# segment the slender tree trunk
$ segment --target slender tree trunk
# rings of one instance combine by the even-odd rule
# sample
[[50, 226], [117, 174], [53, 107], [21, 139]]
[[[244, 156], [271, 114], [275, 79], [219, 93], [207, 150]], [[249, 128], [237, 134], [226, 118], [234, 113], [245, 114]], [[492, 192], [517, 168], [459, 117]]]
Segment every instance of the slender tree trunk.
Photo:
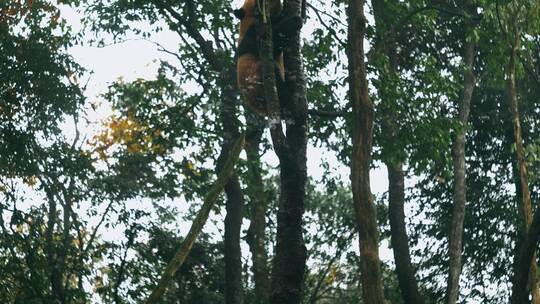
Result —
[[[523, 217], [523, 227], [520, 239], [524, 242], [527, 238], [532, 220], [532, 206], [530, 192], [528, 184], [527, 169], [520, 122], [516, 82], [516, 63], [517, 51], [519, 46], [517, 38], [515, 42], [509, 49], [509, 61], [507, 69], [507, 94], [513, 127], [517, 162], [520, 185], [520, 189], [515, 190], [521, 192], [521, 206]], [[530, 262], [528, 281], [527, 286], [512, 286], [514, 288], [530, 289], [533, 299], [532, 303], [536, 304], [540, 303], [540, 292], [537, 283], [537, 272], [536, 255], [534, 250]], [[514, 277], [518, 277], [522, 275], [515, 272]], [[516, 259], [520, 256], [517, 251]], [[513, 300], [520, 302], [512, 296]], [[516, 272], [520, 269], [516, 267]], [[523, 244], [526, 246], [531, 244]]]
[[244, 145], [244, 136], [241, 136], [235, 143], [215, 182], [204, 199], [203, 204], [192, 223], [189, 231], [178, 250], [166, 267], [156, 287], [149, 296], [144, 303], [149, 304], [161, 303], [162, 298], [169, 284], [173, 279], [177, 271], [181, 267], [192, 248], [198, 236], [202, 230], [216, 201], [226, 185], [234, 171], [235, 164]]
[[391, 243], [393, 250], [399, 284], [402, 296], [405, 304], [421, 304], [425, 302], [419, 291], [414, 268], [412, 264], [411, 259], [406, 228], [404, 208], [405, 197], [404, 186], [404, 178], [403, 165], [400, 163], [395, 165], [387, 164], [389, 187], [389, 215], [391, 238]]
[[46, 187], [46, 193], [49, 203], [48, 220], [46, 234], [46, 245], [47, 257], [50, 262], [50, 279], [52, 294], [57, 301], [62, 304], [66, 303], [65, 299], [65, 295], [63, 287], [63, 281], [62, 274], [59, 270], [58, 259], [57, 261], [58, 253], [58, 247], [55, 245], [54, 234], [55, 227], [58, 221], [57, 204], [51, 188]]
[[247, 240], [252, 256], [252, 270], [254, 275], [255, 291], [255, 304], [265, 304], [269, 303], [270, 291], [270, 284], [268, 268], [268, 257], [266, 247], [266, 215], [267, 205], [264, 192], [259, 151], [259, 146], [264, 128], [264, 122], [261, 118], [248, 114], [247, 118], [246, 147], [246, 151], [248, 163], [248, 179], [247, 184], [251, 207], [251, 222], [247, 234]]
[[[306, 250], [303, 238], [303, 223], [302, 219], [306, 197], [307, 168], [306, 164], [307, 134], [307, 109], [306, 84], [303, 70], [300, 46], [300, 34], [299, 30], [287, 37], [289, 43], [284, 51], [285, 83], [280, 89], [279, 96], [276, 88], [271, 27], [268, 23], [264, 24], [260, 19], [261, 49], [261, 58], [263, 62], [264, 86], [268, 110], [268, 117], [274, 150], [279, 158], [280, 166], [280, 198], [277, 219], [277, 230], [275, 252], [271, 282], [271, 293], [270, 304], [298, 304], [302, 302], [304, 279], [306, 267]], [[290, 0], [285, 2], [283, 10], [284, 18], [301, 18], [302, 0]], [[281, 112], [287, 114], [287, 119], [282, 121]], [[286, 124], [286, 134], [283, 129], [282, 122]], [[278, 100], [284, 101], [282, 106]]]
[[226, 215], [224, 224], [225, 228], [224, 242], [225, 252], [224, 250], [225, 270], [225, 303], [230, 304], [241, 304], [243, 301], [242, 267], [240, 241], [240, 233], [242, 222], [244, 201], [242, 192], [237, 175], [233, 175], [225, 187], [226, 197]]
[[[225, 304], [241, 304], [243, 301], [242, 266], [240, 241], [240, 237], [243, 214], [244, 198], [237, 174], [233, 173], [225, 187], [226, 201], [226, 215], [224, 225], [225, 230], [224, 237], [225, 283]], [[219, 173], [227, 157], [233, 147], [234, 141], [239, 135], [239, 131], [238, 122], [236, 116], [236, 105], [237, 95], [233, 85], [235, 77], [234, 69], [232, 68], [223, 75], [222, 93], [220, 113], [220, 118], [223, 129], [223, 139], [222, 150], [218, 160], [217, 172]]]
[[464, 56], [465, 70], [463, 90], [459, 107], [459, 117], [460, 127], [456, 134], [452, 150], [454, 179], [453, 192], [453, 198], [452, 219], [450, 228], [449, 245], [449, 270], [446, 293], [446, 302], [449, 304], [454, 304], [458, 301], [459, 295], [459, 283], [462, 266], [461, 258], [462, 254], [463, 224], [464, 223], [466, 199], [466, 168], [465, 149], [468, 119], [469, 121], [470, 105], [475, 84], [474, 66], [475, 54], [475, 47], [473, 42], [465, 42]]
[[510, 304], [521, 304], [528, 303], [528, 292], [527, 283], [529, 279], [531, 267], [534, 264], [530, 261], [534, 259], [536, 249], [540, 240], [540, 212], [537, 210], [534, 215], [534, 217], [528, 232], [520, 241], [516, 243], [516, 255], [514, 259], [514, 275], [512, 279], [512, 292], [510, 302]]
[[[405, 200], [404, 177], [403, 166], [402, 162], [395, 163], [389, 162], [384, 162], [387, 167], [389, 187], [389, 216], [391, 239], [398, 280], [402, 297], [405, 304], [423, 304], [424, 300], [418, 288], [415, 271], [411, 261], [410, 251], [406, 229], [404, 206]], [[377, 48], [384, 48], [384, 52], [389, 59], [388, 70], [391, 78], [397, 75], [399, 68], [399, 64], [397, 54], [397, 43], [395, 30], [395, 26], [392, 22], [396, 16], [392, 9], [399, 5], [398, 1], [394, 1], [372, 0], [372, 6], [375, 19], [377, 34]], [[391, 140], [400, 141], [396, 134], [396, 121], [400, 113], [391, 112], [386, 114], [383, 123], [387, 133]], [[392, 90], [395, 88], [383, 88], [380, 93], [384, 102], [395, 103], [395, 93], [383, 94], [387, 90]], [[382, 80], [383, 85], [391, 86], [393, 82]]]
[[[187, 1], [185, 14], [177, 11], [169, 4], [159, 0], [150, 0], [167, 19], [172, 18], [176, 20], [181, 27], [172, 28], [181, 36], [185, 34], [192, 38], [197, 46], [198, 50], [205, 62], [201, 62], [201, 68], [208, 69], [220, 75], [218, 84], [221, 90], [220, 121], [223, 127], [223, 140], [222, 149], [218, 160], [217, 171], [219, 171], [224, 158], [230, 153], [233, 141], [239, 134], [239, 124], [236, 117], [236, 104], [238, 97], [238, 93], [236, 89], [236, 82], [235, 65], [233, 60], [227, 62], [220, 60], [222, 49], [214, 48], [217, 44], [206, 40], [197, 27], [196, 13], [193, 1]], [[227, 198], [226, 203], [225, 235], [224, 239], [225, 247], [225, 304], [241, 304], [243, 291], [242, 284], [242, 269], [240, 243], [240, 232], [242, 221], [242, 213], [244, 202], [242, 191], [237, 175], [233, 174], [225, 188]]]
[[363, 10], [364, 0], [350, 0], [348, 8], [348, 46], [347, 51], [349, 62], [349, 87], [350, 101], [353, 111], [353, 126], [352, 135], [353, 153], [351, 159], [351, 177], [355, 212], [359, 231], [361, 283], [364, 303], [376, 304], [385, 303], [378, 250], [378, 230], [375, 206], [371, 192], [369, 172], [371, 160], [373, 123], [373, 104], [369, 97], [364, 58], [364, 50], [363, 46], [366, 27], [366, 21]]

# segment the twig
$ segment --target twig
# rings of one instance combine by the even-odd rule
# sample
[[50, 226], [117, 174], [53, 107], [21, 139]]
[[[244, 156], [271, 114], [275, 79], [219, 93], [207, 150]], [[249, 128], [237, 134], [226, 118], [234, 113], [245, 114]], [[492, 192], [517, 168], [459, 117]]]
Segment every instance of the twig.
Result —
[[346, 47], [346, 43], [338, 37], [336, 31], [332, 28], [326, 24], [322, 18], [321, 13], [321, 11], [310, 4], [307, 4], [315, 13], [322, 26], [328, 30], [328, 31], [336, 40], [342, 47]]

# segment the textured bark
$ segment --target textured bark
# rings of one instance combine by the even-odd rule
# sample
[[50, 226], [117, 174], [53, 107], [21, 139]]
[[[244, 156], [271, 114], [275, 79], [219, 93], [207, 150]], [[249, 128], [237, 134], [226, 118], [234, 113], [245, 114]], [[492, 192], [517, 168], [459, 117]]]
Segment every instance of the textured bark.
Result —
[[242, 136], [235, 143], [217, 179], [204, 199], [203, 204], [192, 223], [189, 231], [182, 243], [179, 249], [168, 264], [161, 277], [156, 287], [144, 303], [148, 304], [159, 303], [169, 284], [174, 278], [175, 274], [184, 262], [192, 247], [203, 228], [214, 205], [233, 173], [234, 166], [244, 145], [244, 137]]
[[463, 228], [465, 215], [466, 197], [466, 168], [465, 149], [468, 119], [469, 121], [470, 105], [475, 84], [474, 66], [475, 54], [475, 47], [473, 42], [467, 41], [464, 47], [464, 57], [465, 71], [463, 89], [461, 99], [459, 106], [459, 118], [460, 128], [456, 133], [452, 149], [454, 178], [453, 193], [453, 201], [452, 216], [449, 239], [449, 271], [446, 292], [446, 303], [450, 304], [454, 304], [458, 301], [459, 295], [459, 283], [462, 266], [462, 250]]
[[[507, 95], [514, 133], [514, 138], [519, 179], [520, 188], [515, 191], [520, 191], [521, 199], [521, 212], [523, 216], [523, 229], [520, 238], [524, 243], [522, 247], [532, 246], [533, 250], [528, 269], [528, 284], [524, 281], [517, 280], [524, 274], [519, 273], [520, 268], [516, 265], [514, 276], [514, 280], [512, 301], [517, 301], [511, 303], [521, 303], [518, 295], [513, 295], [516, 289], [530, 290], [533, 298], [532, 303], [536, 304], [540, 303], [540, 292], [537, 283], [537, 271], [536, 256], [534, 246], [527, 243], [527, 236], [529, 232], [532, 220], [532, 206], [527, 174], [527, 167], [523, 143], [518, 104], [516, 81], [516, 63], [517, 51], [519, 47], [518, 40], [509, 48], [509, 62], [507, 68]], [[520, 255], [518, 251], [514, 260], [519, 260]], [[515, 261], [515, 265], [520, 264]], [[517, 293], [524, 293], [522, 291]]]
[[411, 259], [405, 220], [404, 206], [405, 198], [403, 165], [401, 163], [394, 165], [387, 165], [389, 188], [389, 217], [391, 237], [391, 243], [393, 250], [398, 280], [402, 296], [405, 304], [421, 304], [425, 302], [419, 291], [414, 268], [412, 264]]
[[359, 233], [361, 282], [363, 299], [364, 303], [376, 304], [385, 303], [378, 250], [378, 231], [376, 211], [371, 192], [369, 172], [371, 160], [373, 124], [373, 104], [369, 97], [364, 58], [364, 50], [363, 46], [366, 27], [366, 21], [363, 10], [364, 0], [350, 0], [348, 8], [348, 36], [347, 53], [349, 61], [349, 96], [353, 111], [353, 124], [352, 137], [353, 153], [351, 159], [351, 176], [354, 206]]
[[225, 284], [225, 304], [241, 304], [243, 301], [242, 266], [240, 240], [240, 235], [243, 216], [243, 208], [244, 202], [243, 195], [237, 175], [233, 174], [225, 187], [226, 198], [226, 214], [224, 224], [225, 230], [224, 237]]
[[[271, 27], [269, 23], [265, 24], [260, 20], [261, 56], [263, 63], [263, 77], [268, 110], [268, 117], [274, 150], [279, 158], [280, 166], [280, 198], [277, 219], [277, 230], [275, 252], [271, 283], [271, 294], [270, 303], [277, 304], [297, 304], [302, 302], [303, 289], [305, 272], [306, 252], [303, 237], [303, 225], [302, 218], [306, 196], [307, 169], [306, 164], [307, 132], [307, 109], [306, 86], [301, 57], [300, 46], [300, 31], [294, 31], [288, 39], [288, 44], [284, 51], [285, 81], [284, 85], [280, 86], [279, 99], [275, 81]], [[284, 18], [301, 17], [302, 0], [291, 0], [285, 2], [283, 10]], [[281, 113], [286, 114], [286, 135], [283, 131]]]
[[248, 163], [248, 171], [247, 192], [251, 205], [251, 222], [247, 234], [247, 242], [249, 246], [252, 257], [252, 270], [254, 275], [255, 291], [255, 304], [265, 304], [269, 303], [270, 291], [270, 284], [268, 268], [268, 256], [266, 248], [266, 217], [267, 203], [265, 199], [262, 177], [259, 150], [259, 146], [264, 128], [264, 122], [261, 118], [248, 114], [247, 118], [246, 147], [246, 151]]
[[[226, 215], [224, 223], [225, 230], [224, 236], [225, 286], [225, 304], [241, 304], [243, 301], [242, 266], [240, 241], [240, 237], [243, 215], [244, 199], [238, 176], [234, 172], [225, 187], [226, 201]], [[223, 71], [220, 87], [222, 88], [220, 111], [220, 119], [223, 129], [223, 138], [222, 149], [218, 161], [217, 172], [219, 173], [224, 162], [231, 150], [234, 143], [233, 140], [239, 136], [239, 124], [236, 117], [236, 105], [237, 95], [234, 84], [234, 68]]]

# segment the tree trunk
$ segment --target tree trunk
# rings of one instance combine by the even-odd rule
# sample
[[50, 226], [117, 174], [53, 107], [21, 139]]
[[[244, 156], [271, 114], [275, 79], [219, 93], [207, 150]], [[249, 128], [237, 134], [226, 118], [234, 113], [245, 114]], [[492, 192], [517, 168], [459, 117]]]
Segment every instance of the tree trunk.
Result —
[[449, 304], [454, 304], [458, 301], [459, 295], [459, 283], [462, 266], [461, 258], [462, 254], [463, 225], [464, 223], [466, 199], [466, 167], [465, 150], [467, 127], [470, 110], [470, 104], [475, 84], [474, 66], [475, 54], [475, 47], [473, 42], [465, 41], [464, 58], [465, 70], [463, 90], [461, 100], [459, 106], [459, 119], [460, 127], [457, 131], [452, 150], [454, 179], [453, 192], [453, 198], [452, 219], [450, 228], [449, 245], [449, 270], [446, 293], [446, 302]]
[[[411, 261], [410, 251], [406, 229], [404, 206], [405, 200], [404, 177], [403, 166], [402, 162], [394, 163], [386, 161], [388, 175], [389, 189], [389, 216], [391, 239], [396, 270], [399, 285], [402, 297], [405, 304], [424, 304], [424, 299], [419, 291], [414, 268]], [[377, 37], [377, 49], [383, 48], [385, 55], [389, 58], [388, 71], [390, 78], [397, 76], [399, 70], [399, 65], [397, 53], [397, 44], [394, 20], [396, 16], [392, 9], [399, 5], [398, 1], [372, 0], [373, 13], [375, 18]], [[397, 127], [396, 122], [400, 114], [394, 111], [384, 115], [383, 125], [391, 141], [400, 141], [396, 134]], [[388, 94], [384, 94], [385, 90], [394, 90], [389, 87], [380, 91], [381, 98], [383, 102], [392, 103], [396, 102], [395, 98], [396, 94], [392, 91]], [[387, 79], [382, 79], [383, 85], [392, 85], [392, 82]], [[383, 77], [387, 73], [382, 73]]]
[[353, 124], [352, 137], [353, 153], [351, 159], [351, 176], [354, 204], [359, 233], [361, 282], [364, 303], [376, 304], [385, 303], [378, 250], [378, 230], [375, 206], [371, 192], [369, 172], [371, 160], [373, 123], [373, 104], [369, 97], [364, 58], [364, 50], [363, 46], [365, 33], [366, 21], [363, 11], [364, 0], [350, 0], [348, 8], [348, 40], [347, 51], [349, 62], [349, 87], [350, 101], [353, 111]]
[[[226, 201], [226, 215], [224, 223], [225, 232], [224, 237], [225, 285], [225, 304], [241, 304], [243, 301], [242, 266], [240, 240], [241, 227], [243, 218], [244, 197], [237, 174], [233, 173], [225, 187]], [[239, 136], [239, 131], [238, 122], [236, 116], [236, 105], [237, 95], [233, 85], [235, 77], [234, 69], [232, 68], [222, 76], [223, 83], [221, 86], [222, 90], [220, 114], [220, 118], [223, 129], [223, 139], [222, 150], [218, 160], [217, 172], [219, 173], [222, 165], [232, 149], [233, 141]]]
[[[516, 243], [516, 255], [514, 259], [514, 275], [512, 279], [512, 292], [510, 302], [510, 304], [521, 304], [528, 303], [528, 292], [527, 283], [529, 279], [531, 271], [531, 266], [536, 264], [530, 261], [534, 259], [536, 249], [540, 240], [540, 212], [537, 210], [534, 215], [534, 218], [526, 235], [520, 241]], [[533, 303], [535, 303], [533, 298]]]
[[246, 119], [247, 123], [246, 142], [246, 151], [248, 163], [248, 176], [247, 187], [251, 205], [251, 222], [247, 234], [247, 240], [252, 256], [252, 269], [254, 277], [255, 289], [255, 304], [268, 304], [270, 295], [270, 285], [268, 267], [268, 257], [266, 247], [266, 235], [265, 231], [266, 227], [266, 215], [267, 205], [264, 193], [264, 188], [262, 178], [259, 150], [259, 146], [264, 128], [264, 120], [249, 114]]
[[[172, 17], [182, 26], [175, 29], [181, 35], [185, 33], [194, 40], [199, 52], [206, 62], [200, 62], [203, 69], [208, 69], [220, 75], [218, 84], [221, 89], [220, 120], [223, 127], [223, 139], [222, 150], [218, 159], [217, 172], [224, 158], [229, 154], [233, 140], [238, 137], [239, 131], [238, 122], [236, 116], [236, 103], [239, 95], [236, 89], [236, 66], [233, 60], [227, 62], [220, 60], [222, 49], [213, 47], [220, 44], [207, 41], [196, 26], [197, 20], [195, 20], [196, 13], [193, 3], [189, 2], [186, 6], [187, 14], [181, 14], [170, 5], [158, 0], [150, 0], [161, 13], [168, 18]], [[227, 199], [226, 204], [225, 235], [224, 239], [225, 247], [225, 304], [241, 304], [243, 291], [242, 284], [242, 269], [240, 243], [240, 233], [242, 221], [242, 213], [244, 202], [242, 191], [237, 175], [233, 174], [225, 188]]]
[[48, 219], [46, 231], [46, 247], [45, 247], [47, 258], [50, 262], [50, 272], [49, 276], [53, 298], [57, 301], [62, 304], [66, 303], [62, 274], [59, 269], [58, 256], [59, 250], [54, 240], [55, 226], [58, 222], [57, 205], [56, 199], [53, 194], [53, 190], [46, 185], [46, 193], [49, 204]]
[[[263, 63], [263, 75], [265, 94], [269, 114], [268, 118], [274, 150], [279, 158], [280, 166], [280, 198], [277, 219], [277, 232], [271, 284], [272, 289], [270, 302], [274, 304], [297, 304], [302, 303], [304, 280], [306, 265], [306, 250], [303, 238], [303, 223], [302, 219], [306, 197], [307, 168], [306, 163], [307, 135], [307, 109], [306, 86], [302, 63], [300, 44], [300, 30], [295, 31], [288, 39], [288, 44], [284, 51], [285, 83], [280, 89], [279, 96], [276, 88], [271, 27], [269, 23], [270, 18], [265, 19], [269, 22], [265, 24], [259, 20], [262, 43], [260, 52]], [[285, 2], [283, 10], [284, 18], [301, 18], [302, 0], [290, 0]], [[287, 114], [286, 125], [286, 133], [283, 132], [281, 113]], [[282, 106], [278, 100], [284, 101]]]
[[237, 175], [233, 174], [225, 187], [226, 198], [226, 214], [224, 224], [225, 229], [224, 238], [224, 245], [225, 249], [224, 253], [225, 269], [225, 304], [241, 304], [243, 301], [242, 266], [240, 240], [240, 233], [243, 216], [243, 209], [244, 201], [242, 192]]
[[[530, 192], [528, 184], [527, 169], [520, 122], [516, 82], [516, 63], [517, 51], [519, 47], [518, 38], [509, 50], [509, 61], [507, 69], [507, 94], [513, 127], [517, 162], [519, 178], [521, 188], [515, 190], [521, 192], [521, 206], [523, 217], [523, 227], [520, 239], [525, 242], [532, 220], [532, 206]], [[517, 288], [530, 290], [533, 298], [532, 304], [536, 304], [540, 303], [540, 291], [537, 285], [537, 271], [536, 256], [533, 245], [533, 251], [530, 263], [528, 284], [517, 286], [514, 282], [513, 291]], [[517, 262], [515, 262], [516, 266], [514, 277], [517, 278], [522, 275], [518, 273]], [[515, 303], [521, 303], [513, 294], [512, 298]], [[519, 255], [517, 251], [515, 260], [519, 260]], [[522, 247], [531, 246], [530, 244], [524, 243]]]
[[182, 243], [179, 249], [168, 264], [161, 277], [156, 287], [144, 303], [149, 304], [160, 303], [164, 293], [178, 270], [182, 265], [203, 228], [214, 205], [233, 173], [235, 164], [244, 145], [244, 136], [241, 136], [235, 143], [215, 182], [204, 199], [203, 204], [192, 223], [189, 231]]
[[404, 208], [405, 197], [404, 186], [404, 178], [403, 165], [400, 163], [396, 165], [387, 165], [389, 188], [389, 215], [391, 238], [391, 243], [393, 250], [398, 280], [402, 296], [405, 304], [423, 304], [424, 300], [418, 289], [418, 286], [415, 275], [415, 271], [411, 261], [408, 239], [406, 228]]

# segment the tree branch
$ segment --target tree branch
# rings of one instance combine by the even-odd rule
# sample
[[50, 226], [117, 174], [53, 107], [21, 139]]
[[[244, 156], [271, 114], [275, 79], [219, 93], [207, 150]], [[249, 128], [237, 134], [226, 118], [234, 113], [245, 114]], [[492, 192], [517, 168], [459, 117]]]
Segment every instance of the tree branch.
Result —
[[336, 112], [335, 111], [331, 111], [315, 109], [309, 109], [308, 112], [309, 115], [317, 116], [327, 118], [332, 118], [343, 117], [347, 114], [349, 113], [347, 108]]
[[[206, 61], [211, 65], [214, 70], [221, 70], [219, 64], [216, 60], [215, 51], [212, 45], [212, 43], [206, 40], [195, 27], [191, 19], [189, 20], [181, 15], [171, 7], [166, 5], [160, 0], [151, 0], [154, 5], [163, 13], [167, 12], [171, 16], [180, 24], [185, 28], [189, 36], [193, 38], [200, 48], [201, 53]], [[190, 11], [190, 16], [193, 16], [193, 11]]]

